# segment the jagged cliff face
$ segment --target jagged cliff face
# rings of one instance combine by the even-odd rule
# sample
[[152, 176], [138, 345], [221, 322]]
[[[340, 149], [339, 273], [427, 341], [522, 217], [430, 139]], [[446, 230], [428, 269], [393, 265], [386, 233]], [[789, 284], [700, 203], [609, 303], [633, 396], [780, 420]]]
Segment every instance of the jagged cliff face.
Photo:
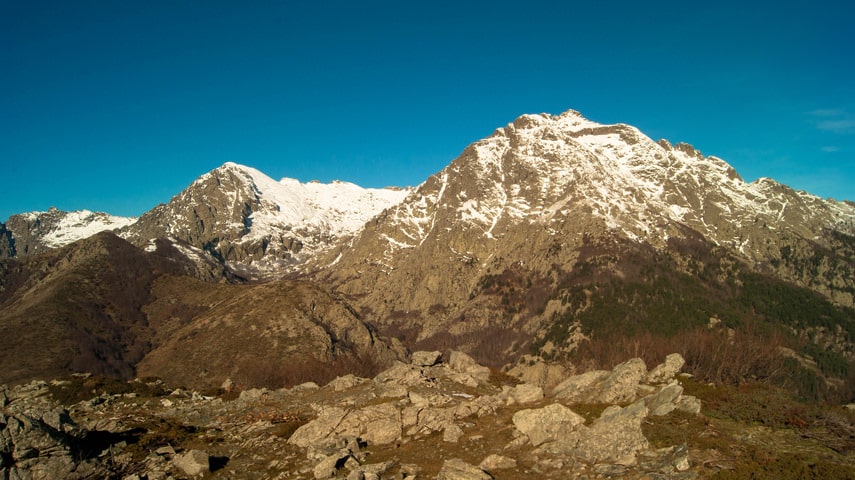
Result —
[[305, 185], [289, 178], [276, 182], [257, 170], [232, 163], [228, 163], [202, 176], [167, 204], [159, 206], [141, 216], [137, 222], [121, 231], [120, 235], [139, 246], [145, 246], [155, 239], [167, 237], [201, 249], [238, 271], [248, 276], [281, 276], [314, 255], [328, 250], [336, 241], [358, 229], [372, 216], [387, 206], [400, 201], [408, 192], [400, 189], [364, 189], [355, 185], [341, 182], [329, 184], [311, 183]]
[[5, 224], [0, 224], [0, 258], [12, 258], [35, 254], [51, 249], [60, 247], [102, 231], [119, 229], [132, 223], [137, 219], [129, 217], [119, 217], [100, 212], [93, 212], [86, 210], [67, 212], [52, 208], [45, 212], [34, 212], [12, 215]]
[[[559, 116], [527, 115], [468, 147], [457, 160], [429, 179], [402, 202], [371, 221], [352, 241], [321, 257], [313, 266], [364, 310], [384, 323], [413, 329], [421, 340], [432, 336], [473, 334], [486, 328], [509, 328], [534, 333], [546, 327], [548, 317], [567, 309], [556, 304], [568, 274], [583, 265], [621, 277], [629, 267], [618, 260], [630, 253], [637, 263], [657, 264], [663, 255], [685, 272], [709, 253], [739, 268], [721, 271], [719, 281], [738, 280], [736, 270], [764, 272], [809, 287], [843, 305], [852, 305], [855, 292], [853, 242], [855, 207], [793, 190], [766, 178], [747, 184], [724, 160], [703, 156], [688, 145], [654, 141], [628, 125], [599, 125], [572, 111]], [[544, 297], [528, 307], [507, 288], [527, 291], [526, 296]], [[689, 243], [698, 252], [686, 254]]]

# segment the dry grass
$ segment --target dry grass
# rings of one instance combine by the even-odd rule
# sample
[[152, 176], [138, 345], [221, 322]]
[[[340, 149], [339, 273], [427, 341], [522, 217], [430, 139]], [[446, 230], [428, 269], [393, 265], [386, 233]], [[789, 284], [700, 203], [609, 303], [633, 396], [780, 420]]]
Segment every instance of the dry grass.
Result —
[[255, 357], [243, 361], [239, 366], [239, 374], [233, 379], [238, 389], [255, 388], [274, 388], [291, 387], [308, 382], [314, 382], [320, 385], [324, 385], [337, 377], [350, 374], [360, 377], [370, 378], [379, 373], [382, 367], [376, 359], [369, 355], [355, 355], [340, 355], [331, 360], [321, 360], [310, 356], [301, 362], [281, 363], [274, 363], [269, 360]]

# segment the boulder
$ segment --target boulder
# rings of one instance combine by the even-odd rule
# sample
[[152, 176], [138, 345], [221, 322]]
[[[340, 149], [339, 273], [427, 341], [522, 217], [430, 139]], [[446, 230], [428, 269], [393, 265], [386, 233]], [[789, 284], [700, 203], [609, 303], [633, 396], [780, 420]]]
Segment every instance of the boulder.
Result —
[[436, 478], [438, 480], [491, 480], [493, 477], [479, 468], [467, 463], [460, 459], [451, 459], [445, 461], [439, 473]]
[[335, 477], [346, 461], [351, 458], [349, 450], [343, 449], [325, 457], [313, 468], [313, 474], [315, 479], [322, 480]]
[[594, 403], [596, 398], [599, 394], [602, 384], [609, 376], [611, 372], [603, 370], [594, 370], [577, 375], [571, 376], [554, 387], [553, 392], [554, 398], [559, 399], [568, 403]]
[[679, 372], [685, 364], [684, 358], [678, 353], [673, 353], [668, 355], [667, 355], [663, 363], [657, 366], [648, 373], [645, 382], [649, 384], [669, 383]]
[[417, 366], [433, 366], [439, 363], [441, 359], [442, 354], [438, 351], [416, 351], [411, 356], [411, 364]]
[[518, 467], [515, 459], [495, 454], [491, 454], [482, 461], [478, 466], [483, 470], [489, 472], [502, 469], [510, 469]]
[[335, 434], [358, 437], [370, 444], [391, 444], [402, 437], [402, 418], [400, 409], [393, 402], [387, 402], [381, 404], [364, 407], [346, 414], [340, 423], [335, 429]]
[[517, 364], [508, 370], [508, 374], [521, 380], [522, 382], [539, 386], [543, 388], [553, 387], [566, 378], [570, 372], [564, 366], [557, 364], [548, 364], [541, 358], [528, 355], [524, 355]]
[[635, 465], [637, 452], [650, 447], [641, 430], [641, 424], [648, 413], [643, 401], [639, 401], [625, 408], [614, 406], [608, 407], [579, 440], [574, 455], [590, 463], [601, 463], [605, 462], [624, 465]]
[[375, 376], [374, 381], [379, 384], [386, 384], [390, 383], [409, 387], [429, 383], [428, 379], [423, 373], [421, 368], [413, 365], [406, 364], [396, 361], [393, 366]]
[[[29, 414], [19, 413], [11, 415], [0, 413], [0, 478], [59, 478], [68, 479], [91, 478], [102, 478], [110, 476], [105, 467], [96, 464], [89, 460], [81, 461], [75, 456], [75, 451], [79, 449], [86, 432], [76, 426], [65, 411], [46, 411], [40, 415], [34, 411]], [[16, 396], [18, 404], [26, 403]]]
[[328, 383], [327, 386], [331, 388], [336, 392], [345, 390], [361, 384], [370, 380], [357, 377], [351, 373], [346, 375], [337, 377]]
[[647, 376], [647, 369], [643, 360], [639, 358], [634, 358], [620, 364], [613, 368], [612, 372], [603, 382], [602, 388], [598, 400], [599, 403], [619, 403], [630, 402], [635, 399], [638, 385]]
[[644, 402], [649, 411], [651, 416], [662, 416], [666, 415], [677, 408], [677, 404], [683, 391], [683, 387], [675, 381], [661, 389], [656, 393], [644, 398]]
[[319, 413], [317, 418], [298, 428], [288, 439], [288, 443], [305, 448], [318, 443], [334, 433], [336, 429], [342, 421], [347, 413], [345, 410], [339, 407], [329, 407], [324, 409]]
[[697, 397], [686, 395], [682, 395], [678, 400], [676, 404], [678, 409], [684, 412], [696, 415], [700, 414], [701, 410], [701, 401]]
[[515, 386], [508, 393], [507, 405], [516, 404], [523, 404], [536, 402], [542, 400], [544, 397], [543, 389], [539, 386], [530, 384], [523, 383]]
[[464, 433], [462, 429], [458, 425], [454, 423], [449, 423], [445, 428], [443, 434], [443, 441], [451, 443], [457, 443]]
[[173, 459], [173, 465], [182, 471], [187, 475], [192, 477], [195, 476], [210, 472], [210, 462], [208, 454], [200, 450], [194, 449], [177, 456]]
[[489, 368], [479, 364], [467, 354], [457, 351], [452, 351], [449, 357], [448, 366], [452, 369], [460, 373], [467, 374], [479, 382], [488, 382], [490, 377], [490, 372]]
[[548, 441], [556, 440], [570, 434], [578, 426], [584, 423], [585, 419], [563, 405], [555, 403], [539, 409], [529, 409], [521, 410], [514, 414], [512, 420], [516, 428], [530, 439], [532, 445], [537, 446]]
[[425, 408], [419, 411], [416, 425], [410, 428], [407, 433], [410, 435], [421, 434], [429, 434], [433, 432], [444, 431], [450, 425], [454, 423], [456, 407], [452, 406], [451, 407], [435, 408], [431, 407]]

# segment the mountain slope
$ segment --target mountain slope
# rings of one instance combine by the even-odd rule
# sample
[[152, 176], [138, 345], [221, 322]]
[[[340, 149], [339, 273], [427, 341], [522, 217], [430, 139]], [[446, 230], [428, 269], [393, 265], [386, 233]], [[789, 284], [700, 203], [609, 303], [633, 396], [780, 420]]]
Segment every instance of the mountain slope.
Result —
[[[150, 290], [153, 280], [164, 274], [201, 274], [195, 265], [187, 262], [167, 245], [153, 253], [143, 252], [109, 232], [102, 232], [62, 248], [16, 260], [0, 260], [0, 382], [17, 382], [37, 378], [47, 378], [76, 371], [92, 372], [126, 378], [134, 374], [134, 366], [150, 348], [150, 335], [160, 327], [151, 321], [139, 310], [150, 298]], [[218, 266], [212, 264], [208, 278], [212, 280]]]
[[202, 249], [247, 276], [276, 276], [292, 269], [312, 256], [329, 249], [337, 240], [354, 232], [373, 216], [387, 207], [400, 201], [409, 192], [399, 189], [366, 189], [344, 182], [303, 184], [291, 178], [277, 182], [255, 169], [230, 162], [199, 178], [167, 204], [159, 206], [141, 216], [139, 220], [121, 231], [120, 235], [139, 246], [144, 246], [156, 238], [170, 238]]
[[[594, 298], [609, 284], [654, 284], [665, 259], [671, 272], [668, 290], [694, 279], [699, 289], [690, 294], [712, 301], [723, 289], [736, 288], [753, 272], [770, 281], [809, 288], [836, 306], [852, 306], [855, 293], [855, 205], [822, 199], [763, 178], [747, 184], [723, 160], [703, 156], [688, 145], [653, 141], [628, 125], [598, 125], [571, 111], [558, 116], [526, 115], [469, 147], [445, 169], [428, 179], [401, 203], [385, 211], [352, 240], [313, 263], [318, 278], [330, 283], [389, 330], [406, 336], [410, 345], [466, 345], [471, 349], [496, 350], [498, 361], [516, 354], [534, 338], [544, 339], [561, 318], [564, 331], [554, 339], [566, 342]], [[692, 313], [696, 326], [718, 312]], [[736, 323], [751, 309], [733, 311], [729, 322]], [[687, 299], [676, 297], [667, 302], [672, 309]], [[704, 261], [719, 264], [704, 274]], [[726, 308], [725, 296], [713, 304]], [[631, 308], [633, 297], [619, 299]], [[580, 332], [592, 333], [582, 324]]]
[[[338, 373], [343, 368], [360, 364], [366, 374], [373, 365], [384, 365], [404, 355], [397, 342], [382, 339], [340, 299], [329, 294], [322, 286], [298, 282], [275, 282], [253, 285], [236, 285], [230, 273], [217, 262], [209, 261], [205, 270], [199, 256], [193, 260], [172, 242], [160, 239], [147, 252], [106, 231], [62, 248], [18, 259], [0, 260], [0, 383], [20, 383], [36, 378], [54, 378], [74, 372], [88, 372], [126, 379], [142, 374], [160, 376], [193, 388], [218, 387], [228, 376], [246, 386], [275, 386], [277, 380], [294, 380], [319, 371]], [[316, 370], [298, 371], [314, 364]], [[292, 377], [282, 377], [284, 371], [291, 371]], [[321, 367], [327, 361], [336, 368]]]
[[297, 281], [275, 281], [254, 285], [212, 284], [179, 277], [165, 277], [157, 280], [153, 290], [154, 300], [143, 308], [148, 317], [167, 319], [152, 339], [153, 347], [137, 365], [139, 375], [155, 375], [168, 381], [198, 389], [218, 387], [228, 378], [243, 387], [258, 386], [275, 387], [298, 384], [309, 380], [320, 381], [324, 375], [331, 374], [327, 380], [348, 369], [371, 373], [371, 368], [404, 358], [404, 351], [398, 342], [380, 338], [349, 306], [317, 284]]

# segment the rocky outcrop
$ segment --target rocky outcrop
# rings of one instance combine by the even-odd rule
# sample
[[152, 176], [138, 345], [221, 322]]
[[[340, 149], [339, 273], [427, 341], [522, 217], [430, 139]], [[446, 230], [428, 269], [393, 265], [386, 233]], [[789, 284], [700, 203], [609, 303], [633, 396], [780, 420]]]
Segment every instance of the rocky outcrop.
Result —
[[[329, 406], [321, 408], [314, 419], [297, 429], [288, 440], [290, 444], [307, 449], [308, 454], [336, 445], [365, 442], [367, 446], [398, 445], [439, 434], [442, 442], [455, 444], [464, 442], [473, 420], [511, 408], [515, 410], [510, 419], [517, 437], [505, 447], [503, 451], [567, 457], [591, 464], [635, 465], [638, 454], [650, 452], [650, 446], [641, 429], [642, 422], [649, 416], [665, 415], [687, 404], [680, 385], [674, 378], [679, 369], [673, 367], [683, 360], [675, 354], [655, 369], [657, 380], [669, 380], [667, 384], [650, 385], [642, 383], [648, 378], [646, 366], [640, 359], [629, 360], [610, 370], [584, 376], [586, 381], [570, 378], [556, 394], [546, 398], [539, 386], [528, 384], [506, 385], [487, 394], [449, 393], [449, 389], [490, 389], [491, 385], [485, 380], [461, 374], [482, 371], [481, 367], [459, 352], [451, 352], [449, 358], [456, 361], [425, 366], [440, 356], [417, 351], [412, 357], [416, 363], [400, 363], [381, 373], [371, 382], [353, 382], [353, 389], [368, 388], [374, 404], [360, 407]], [[479, 468], [459, 459], [447, 459], [437, 478], [491, 478], [487, 472], [503, 468], [513, 468], [517, 460], [496, 455], [485, 459]], [[589, 426], [585, 418], [572, 410], [573, 403], [612, 403]], [[318, 467], [329, 475], [341, 474], [329, 470], [331, 464], [343, 465], [344, 452], [338, 452], [336, 464], [327, 457]], [[400, 384], [404, 389], [387, 396], [377, 387]], [[583, 385], [581, 392], [568, 402], [567, 388]], [[526, 407], [546, 401], [547, 405]], [[334, 381], [326, 389], [339, 383]]]
[[[420, 361], [434, 354], [417, 353], [417, 363], [399, 363], [371, 379], [346, 375], [320, 386], [308, 384], [274, 390], [254, 389], [218, 398], [182, 389], [169, 389], [160, 380], [144, 379], [115, 384], [123, 393], [107, 393], [92, 377], [80, 376], [48, 383], [40, 382], [0, 389], [0, 474], [5, 478], [120, 478], [127, 479], [234, 478], [397, 479], [434, 478], [484, 479], [523, 476], [542, 478], [703, 478], [728, 467], [717, 450], [698, 451], [683, 444], [662, 444], [664, 436], [647, 438], [645, 427], [655, 424], [672, 425], [680, 435], [698, 435], [694, 430], [712, 419], [694, 417], [686, 407], [699, 401], [685, 394], [674, 366], [682, 360], [675, 355], [650, 371], [674, 373], [638, 376], [644, 364], [634, 359], [597, 375], [597, 382], [582, 382], [591, 396], [570, 402], [538, 387], [495, 375], [483, 382], [459, 371], [479, 371], [478, 364]], [[601, 394], [620, 390], [636, 392], [627, 401], [601, 407], [595, 404]], [[81, 388], [91, 394], [82, 401], [60, 405], [52, 395], [71, 396]], [[757, 431], [737, 438], [770, 438], [771, 431]], [[725, 435], [725, 431], [715, 427], [708, 434]], [[452, 352], [444, 358], [463, 358]]]
[[94, 443], [87, 439], [88, 432], [77, 425], [70, 417], [68, 411], [49, 402], [37, 398], [45, 393], [46, 384], [38, 382], [3, 393], [3, 409], [0, 413], [0, 478], [43, 479], [80, 479], [107, 476], [110, 470], [95, 459], [91, 449]]

